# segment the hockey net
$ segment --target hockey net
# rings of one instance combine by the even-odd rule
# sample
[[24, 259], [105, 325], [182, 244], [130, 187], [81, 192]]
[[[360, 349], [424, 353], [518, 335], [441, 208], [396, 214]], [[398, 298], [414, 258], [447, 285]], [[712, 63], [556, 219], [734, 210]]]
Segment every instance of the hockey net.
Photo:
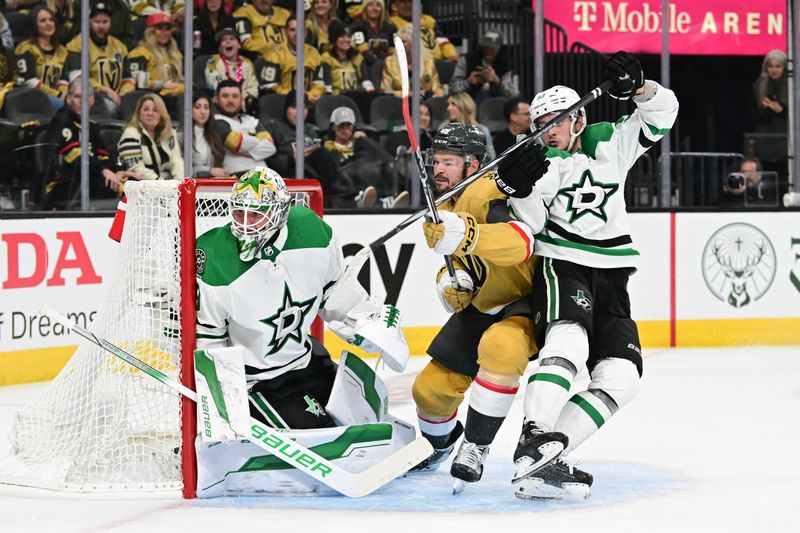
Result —
[[[0, 461], [0, 483], [72, 492], [183, 491], [184, 497], [194, 497], [196, 478], [194, 440], [196, 433], [195, 404], [93, 344], [83, 341], [71, 359], [34, 404], [22, 408], [15, 416], [10, 437], [11, 453]], [[195, 345], [195, 237], [228, 221], [228, 200], [233, 180], [187, 180], [181, 181], [129, 182], [126, 187], [127, 207], [125, 226], [113, 277], [104, 303], [96, 321], [87, 326], [93, 332], [194, 389], [193, 352]], [[288, 186], [297, 202], [322, 213], [322, 191], [314, 180], [289, 180]], [[321, 336], [319, 318], [312, 332]]]

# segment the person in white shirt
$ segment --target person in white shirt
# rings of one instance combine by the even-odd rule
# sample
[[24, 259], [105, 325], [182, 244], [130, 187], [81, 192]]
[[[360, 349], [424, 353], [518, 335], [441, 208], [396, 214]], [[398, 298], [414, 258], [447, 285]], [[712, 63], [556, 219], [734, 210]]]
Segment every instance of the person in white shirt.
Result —
[[233, 80], [222, 80], [217, 87], [215, 101], [220, 113], [215, 116], [225, 148], [224, 167], [225, 171], [232, 175], [240, 174], [258, 166], [266, 166], [265, 160], [277, 152], [271, 135], [256, 118], [241, 112], [243, 95], [241, 86]]
[[208, 96], [201, 94], [194, 94], [193, 99], [192, 113], [193, 131], [193, 177], [206, 177], [219, 178], [228, 177], [228, 173], [222, 167], [225, 153], [222, 141], [217, 127], [215, 118], [211, 115], [211, 101]]

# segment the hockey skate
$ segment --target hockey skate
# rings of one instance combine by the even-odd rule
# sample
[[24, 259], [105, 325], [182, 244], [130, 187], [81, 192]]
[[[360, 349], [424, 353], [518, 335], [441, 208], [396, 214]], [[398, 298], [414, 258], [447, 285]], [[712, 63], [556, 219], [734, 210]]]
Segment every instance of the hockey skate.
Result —
[[565, 434], [558, 432], [546, 432], [534, 422], [530, 421], [524, 424], [514, 456], [514, 460], [516, 467], [511, 483], [515, 483], [533, 474], [558, 457], [568, 445], [568, 438]]
[[464, 490], [464, 482], [473, 483], [479, 481], [482, 476], [484, 463], [489, 452], [489, 445], [478, 445], [464, 440], [451, 465], [450, 473], [454, 478], [453, 494], [457, 494]]
[[409, 473], [422, 472], [429, 472], [437, 470], [442, 463], [450, 456], [454, 448], [455, 443], [463, 433], [464, 429], [461, 422], [457, 421], [455, 426], [451, 433], [446, 446], [440, 449], [434, 449], [434, 453], [426, 459], [411, 469]]
[[515, 494], [520, 499], [543, 500], [572, 499], [588, 499], [590, 495], [590, 490], [593, 480], [592, 475], [579, 469], [558, 457], [530, 476], [517, 482]]

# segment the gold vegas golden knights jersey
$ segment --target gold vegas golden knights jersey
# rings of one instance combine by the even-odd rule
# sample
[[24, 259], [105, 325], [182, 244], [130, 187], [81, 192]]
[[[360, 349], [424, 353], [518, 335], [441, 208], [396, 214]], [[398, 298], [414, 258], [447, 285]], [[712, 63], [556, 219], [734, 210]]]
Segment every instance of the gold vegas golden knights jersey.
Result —
[[17, 57], [17, 85], [23, 85], [41, 90], [50, 96], [61, 96], [66, 93], [67, 86], [66, 81], [61, 78], [68, 54], [65, 46], [59, 46], [51, 53], [44, 52], [40, 47], [29, 40], [25, 40], [16, 47], [15, 53]]
[[252, 5], [246, 5], [234, 11], [233, 16], [235, 20], [236, 31], [238, 32], [243, 51], [250, 54], [253, 58], [264, 57], [270, 52], [281, 46], [285, 40], [283, 30], [291, 14], [288, 10], [276, 6], [272, 6], [272, 13], [268, 15], [263, 15]]
[[[438, 60], [442, 59], [453, 60], [458, 59], [458, 54], [454, 46], [446, 37], [442, 36], [437, 37], [437, 31], [435, 19], [429, 15], [423, 14], [420, 19], [420, 34], [423, 45], [432, 52], [434, 60]], [[389, 18], [389, 22], [399, 30], [412, 24], [398, 15], [394, 15]]]
[[[89, 65], [90, 81], [95, 88], [99, 86], [107, 87], [115, 92], [119, 93], [123, 83], [124, 62], [128, 52], [127, 47], [119, 40], [112, 36], [108, 36], [105, 46], [99, 46], [91, 38], [89, 42]], [[68, 56], [67, 67], [64, 71], [64, 78], [68, 81], [68, 75], [72, 72], [81, 72], [80, 56], [82, 41], [81, 35], [77, 35], [67, 45]]]
[[182, 82], [182, 74], [174, 66], [159, 62], [145, 46], [137, 46], [128, 55], [125, 61], [124, 82], [121, 92], [125, 94], [138, 88], [141, 89], [145, 88], [159, 92], [162, 96], [175, 93], [175, 89], [167, 90], [163, 89], [163, 84], [168, 81], [177, 82]]
[[[296, 56], [284, 45], [270, 53], [262, 60], [258, 60], [255, 66], [258, 79], [260, 93], [273, 92], [285, 95], [295, 87]], [[310, 101], [315, 101], [323, 94], [329, 91], [330, 82], [326, 78], [320, 54], [313, 46], [306, 44], [304, 48], [305, 88]]]
[[358, 90], [362, 88], [362, 79], [369, 79], [364, 70], [364, 60], [362, 54], [356, 54], [350, 57], [344, 62], [332, 56], [329, 52], [325, 52], [320, 59], [329, 71], [328, 77], [332, 88], [333, 95], [338, 95], [348, 91]]
[[441, 205], [439, 209], [472, 214], [479, 226], [478, 238], [473, 254], [465, 256], [463, 261], [453, 256], [455, 266], [466, 270], [475, 282], [476, 292], [471, 303], [478, 310], [485, 313], [494, 314], [513, 301], [531, 293], [533, 270], [537, 259], [533, 255], [533, 238], [528, 227], [512, 218], [507, 205], [507, 197], [498, 191], [490, 176], [484, 176], [468, 186], [455, 202], [451, 199]]

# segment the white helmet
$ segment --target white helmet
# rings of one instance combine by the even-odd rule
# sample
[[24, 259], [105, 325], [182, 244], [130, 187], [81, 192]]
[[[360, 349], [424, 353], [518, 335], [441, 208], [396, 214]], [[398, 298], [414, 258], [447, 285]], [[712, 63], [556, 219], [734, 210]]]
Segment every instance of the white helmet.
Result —
[[233, 186], [229, 204], [231, 219], [231, 230], [240, 242], [240, 257], [244, 260], [253, 259], [270, 237], [286, 223], [292, 199], [283, 179], [278, 173], [265, 167], [257, 167], [243, 174]]
[[[568, 87], [560, 85], [556, 85], [537, 94], [531, 102], [530, 107], [531, 122], [530, 127], [531, 131], [535, 132], [537, 128], [536, 124], [536, 120], [541, 117], [551, 113], [563, 111], [567, 109], [579, 101], [580, 97], [576, 91]], [[567, 151], [571, 150], [575, 140], [581, 133], [586, 125], [586, 115], [585, 108], [581, 107], [569, 116], [574, 120], [570, 130], [570, 141]], [[583, 124], [579, 130], [574, 130], [578, 116], [583, 117]]]

